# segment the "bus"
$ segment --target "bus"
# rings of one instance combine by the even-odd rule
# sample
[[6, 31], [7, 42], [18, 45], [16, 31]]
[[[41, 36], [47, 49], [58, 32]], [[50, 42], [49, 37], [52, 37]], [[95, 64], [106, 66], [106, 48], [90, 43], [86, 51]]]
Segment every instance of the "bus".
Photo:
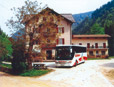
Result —
[[87, 55], [86, 46], [78, 45], [57, 45], [56, 48], [55, 59], [56, 67], [66, 66], [73, 67], [71, 66], [76, 66], [78, 64], [86, 62], [84, 61], [87, 60]]

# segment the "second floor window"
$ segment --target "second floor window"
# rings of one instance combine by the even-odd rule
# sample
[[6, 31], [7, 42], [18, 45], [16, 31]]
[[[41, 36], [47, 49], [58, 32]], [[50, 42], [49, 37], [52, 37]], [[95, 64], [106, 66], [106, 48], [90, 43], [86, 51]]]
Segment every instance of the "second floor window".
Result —
[[106, 48], [106, 43], [103, 43], [103, 48]]
[[60, 27], [60, 25], [57, 29], [57, 33], [64, 33], [64, 27]]
[[98, 43], [95, 43], [95, 48], [98, 48]]
[[82, 45], [82, 43], [79, 43], [79, 45]]
[[90, 43], [87, 43], [87, 48], [90, 48]]

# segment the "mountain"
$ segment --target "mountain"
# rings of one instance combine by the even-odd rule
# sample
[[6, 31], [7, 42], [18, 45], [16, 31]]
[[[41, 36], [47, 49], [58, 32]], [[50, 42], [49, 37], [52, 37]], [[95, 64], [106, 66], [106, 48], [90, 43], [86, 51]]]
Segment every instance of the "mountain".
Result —
[[102, 6], [98, 9], [95, 10], [92, 14], [91, 18], [87, 17], [73, 30], [73, 34], [108, 34], [112, 37], [110, 38], [109, 39], [109, 54], [110, 56], [114, 56], [114, 0], [112, 0], [106, 4]]
[[92, 15], [93, 11], [89, 11], [91, 12], [87, 12], [78, 14], [73, 14], [73, 17], [75, 21], [75, 23], [73, 23], [72, 28], [73, 30], [76, 26], [77, 28], [77, 24], [78, 25], [87, 17], [91, 18], [91, 13]]
[[22, 30], [17, 30], [11, 37], [14, 39], [16, 39], [20, 37], [24, 34], [24, 31]]
[[[86, 17], [78, 26], [74, 28], [73, 33], [74, 34], [101, 34], [102, 33], [103, 35], [103, 30], [104, 32], [103, 27], [105, 30], [105, 26], [111, 24], [114, 19], [114, 0], [110, 1], [112, 2], [109, 2], [106, 4], [102, 6], [98, 9], [96, 9], [92, 14], [90, 19], [90, 17]], [[94, 28], [96, 27], [100, 28], [100, 31], [102, 32], [94, 32]]]

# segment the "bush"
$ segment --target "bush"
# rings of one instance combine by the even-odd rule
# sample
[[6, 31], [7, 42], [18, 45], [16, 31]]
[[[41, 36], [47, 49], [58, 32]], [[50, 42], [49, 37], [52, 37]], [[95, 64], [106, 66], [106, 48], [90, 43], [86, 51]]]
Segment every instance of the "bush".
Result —
[[22, 40], [18, 40], [14, 42], [13, 47], [13, 54], [12, 65], [12, 69], [14, 74], [19, 74], [25, 71], [27, 67], [26, 61], [25, 58], [25, 53], [24, 55], [25, 50], [24, 47], [25, 49], [24, 41]]

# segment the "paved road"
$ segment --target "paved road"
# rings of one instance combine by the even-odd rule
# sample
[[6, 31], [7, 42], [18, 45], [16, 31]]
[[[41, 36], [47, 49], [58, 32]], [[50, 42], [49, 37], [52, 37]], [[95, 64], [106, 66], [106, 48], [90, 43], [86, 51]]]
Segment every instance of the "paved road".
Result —
[[[100, 71], [99, 64], [98, 65], [97, 61], [93, 61], [95, 60], [91, 61], [87, 61], [83, 64], [78, 65], [78, 66], [71, 68], [52, 68], [56, 70], [55, 71], [45, 76], [38, 78], [37, 80], [53, 81], [56, 81], [58, 83], [68, 84], [67, 85], [66, 87], [70, 87], [68, 86], [73, 87], [113, 87], [111, 83], [104, 77]], [[109, 60], [108, 62], [110, 62]]]
[[55, 71], [48, 74], [44, 76], [38, 77], [28, 77], [12, 76], [8, 75], [1, 72], [0, 73], [0, 87], [114, 87], [103, 75], [101, 72], [101, 68], [103, 64], [110, 63], [110, 62], [112, 63], [113, 62], [114, 64], [114, 60], [111, 60], [107, 61], [107, 60], [102, 62], [102, 60], [100, 61], [87, 61], [83, 64], [78, 65], [77, 67], [69, 68], [56, 68], [54, 67], [54, 63], [47, 63], [48, 66], [51, 66], [49, 67], [55, 70]]

